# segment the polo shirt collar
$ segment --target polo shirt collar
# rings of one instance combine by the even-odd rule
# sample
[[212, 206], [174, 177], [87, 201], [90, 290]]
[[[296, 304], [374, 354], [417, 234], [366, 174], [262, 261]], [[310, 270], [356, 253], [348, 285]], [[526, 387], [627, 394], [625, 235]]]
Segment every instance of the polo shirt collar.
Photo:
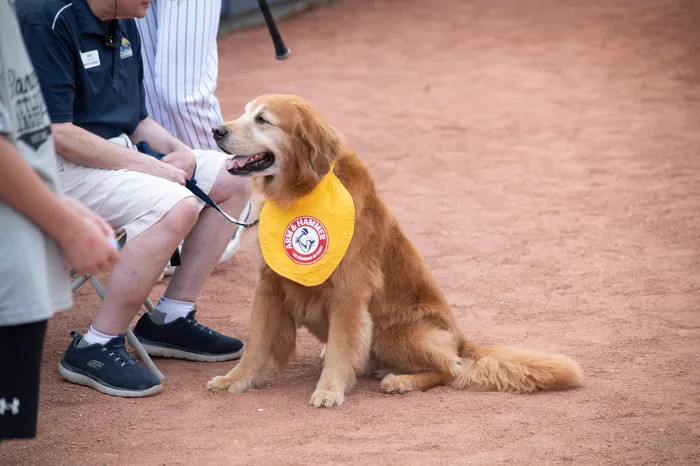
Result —
[[73, 8], [75, 12], [78, 24], [81, 34], [90, 34], [103, 35], [108, 23], [99, 20], [93, 12], [87, 2], [87, 0], [72, 0]]

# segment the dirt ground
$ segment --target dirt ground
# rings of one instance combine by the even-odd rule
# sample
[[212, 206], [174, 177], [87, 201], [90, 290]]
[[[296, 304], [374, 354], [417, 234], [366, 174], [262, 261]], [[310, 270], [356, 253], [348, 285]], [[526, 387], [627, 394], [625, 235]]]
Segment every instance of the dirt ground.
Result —
[[[287, 62], [276, 62], [265, 28], [237, 32], [220, 40], [220, 97], [226, 118], [235, 118], [249, 99], [266, 92], [300, 93], [317, 106], [372, 168], [380, 192], [441, 283], [461, 325], [472, 339], [485, 344], [508, 343], [566, 353], [579, 361], [587, 377], [581, 390], [528, 396], [462, 392], [444, 388], [401, 396], [382, 395], [376, 381], [363, 378], [338, 409], [316, 410], [307, 405], [321, 368], [319, 343], [302, 331], [296, 362], [284, 374], [271, 370], [265, 388], [234, 396], [206, 391], [205, 382], [233, 365], [157, 360], [166, 377], [164, 393], [148, 399], [118, 399], [63, 382], [55, 368], [73, 329], [85, 331], [99, 302], [87, 286], [76, 295], [74, 311], [57, 316], [49, 325], [44, 359], [38, 439], [0, 445], [1, 464], [411, 464], [700, 463], [700, 132], [700, 3], [688, 1], [433, 0], [341, 0], [279, 23], [293, 54]], [[248, 233], [242, 253], [217, 269], [198, 302], [203, 323], [245, 338], [254, 279], [253, 235]], [[164, 287], [161, 283], [151, 295], [155, 300]]]

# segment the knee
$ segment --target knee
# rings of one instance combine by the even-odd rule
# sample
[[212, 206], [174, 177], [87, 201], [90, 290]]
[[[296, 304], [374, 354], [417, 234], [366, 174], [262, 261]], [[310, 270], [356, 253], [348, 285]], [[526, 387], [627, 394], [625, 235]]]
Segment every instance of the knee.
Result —
[[192, 197], [187, 197], [179, 202], [169, 210], [162, 220], [165, 228], [174, 235], [178, 236], [182, 238], [187, 235], [198, 219], [199, 213], [199, 207], [196, 198]]
[[252, 191], [252, 187], [248, 178], [239, 177], [229, 174], [226, 170], [222, 169], [218, 176], [210, 193], [210, 196], [218, 203], [224, 202], [231, 199], [247, 200], [250, 196]]

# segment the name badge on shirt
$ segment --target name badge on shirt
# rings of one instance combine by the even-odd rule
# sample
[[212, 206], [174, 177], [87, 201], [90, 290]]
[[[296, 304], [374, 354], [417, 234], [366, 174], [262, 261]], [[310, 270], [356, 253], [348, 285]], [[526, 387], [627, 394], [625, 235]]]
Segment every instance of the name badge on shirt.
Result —
[[86, 52], [80, 52], [81, 59], [83, 63], [85, 69], [89, 69], [94, 67], [98, 67], [100, 64], [100, 59], [99, 54], [97, 50], [94, 50]]

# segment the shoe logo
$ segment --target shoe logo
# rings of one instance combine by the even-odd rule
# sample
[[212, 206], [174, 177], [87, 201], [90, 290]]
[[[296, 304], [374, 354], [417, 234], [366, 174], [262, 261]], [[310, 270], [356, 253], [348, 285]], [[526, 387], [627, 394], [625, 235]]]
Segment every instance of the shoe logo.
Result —
[[13, 416], [19, 414], [19, 410], [20, 402], [18, 398], [13, 398], [11, 404], [8, 404], [4, 398], [0, 398], [0, 415], [4, 415], [6, 411], [10, 411]]
[[93, 360], [88, 361], [86, 364], [87, 366], [97, 370], [101, 369], [104, 365], [102, 362], [98, 361], [93, 359]]

